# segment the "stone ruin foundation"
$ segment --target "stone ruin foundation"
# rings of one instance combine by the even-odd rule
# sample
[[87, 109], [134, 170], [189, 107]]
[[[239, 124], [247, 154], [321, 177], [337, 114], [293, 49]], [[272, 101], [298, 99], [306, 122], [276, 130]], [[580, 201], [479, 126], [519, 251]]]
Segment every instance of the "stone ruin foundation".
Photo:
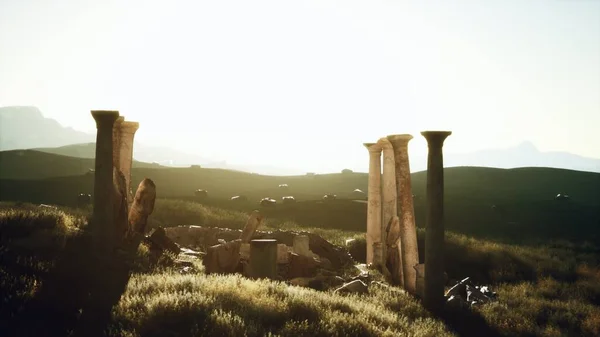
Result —
[[[186, 246], [204, 247], [206, 256], [203, 261], [207, 273], [220, 273], [241, 272], [252, 277], [281, 279], [284, 270], [284, 277], [300, 283], [314, 282], [316, 270], [326, 271], [339, 270], [351, 264], [352, 260], [348, 254], [316, 235], [310, 233], [256, 232], [263, 218], [257, 210], [251, 214], [243, 231], [238, 231], [194, 226], [157, 229], [147, 238], [143, 237], [148, 216], [153, 212], [157, 186], [149, 179], [143, 179], [133, 197], [131, 190], [131, 174], [134, 136], [140, 123], [128, 121], [116, 111], [95, 110], [91, 112], [97, 127], [92, 228], [99, 253], [128, 243], [133, 251], [145, 239], [152, 249], [179, 254], [182, 250], [174, 241]], [[428, 144], [427, 187], [427, 209], [425, 251], [425, 264], [419, 264], [417, 241], [409, 166], [408, 143], [413, 137], [409, 134], [384, 136], [375, 143], [365, 143], [370, 158], [367, 221], [367, 263], [381, 270], [390, 283], [404, 287], [408, 292], [423, 298], [425, 306], [436, 311], [444, 302], [443, 251], [444, 235], [443, 212], [443, 160], [442, 149], [444, 141], [451, 133], [446, 131], [423, 131]], [[340, 288], [362, 292], [367, 288], [363, 281], [356, 279]]]

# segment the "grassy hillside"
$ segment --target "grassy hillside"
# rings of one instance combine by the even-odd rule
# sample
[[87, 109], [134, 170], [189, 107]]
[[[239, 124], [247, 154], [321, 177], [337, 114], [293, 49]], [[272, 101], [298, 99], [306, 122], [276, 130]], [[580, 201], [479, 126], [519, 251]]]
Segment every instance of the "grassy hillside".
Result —
[[[110, 336], [258, 336], [270, 335], [287, 336], [495, 336], [597, 336], [600, 332], [600, 277], [598, 249], [591, 245], [576, 247], [566, 242], [532, 246], [517, 246], [473, 239], [462, 235], [447, 233], [446, 267], [450, 279], [459, 279], [469, 275], [477, 283], [489, 284], [499, 295], [499, 302], [476, 306], [472, 314], [463, 313], [453, 320], [433, 316], [424, 309], [419, 302], [399, 289], [372, 288], [369, 294], [347, 296], [290, 286], [274, 281], [254, 281], [237, 276], [205, 276], [201, 264], [195, 264], [200, 272], [184, 275], [171, 268], [152, 269], [147, 262], [147, 250], [141, 247], [131, 276], [111, 312], [106, 326]], [[86, 246], [79, 246], [74, 254], [68, 247], [86, 229], [86, 213], [71, 209], [41, 210], [35, 206], [0, 203], [0, 301], [0, 330], [12, 334], [18, 328], [42, 328], [46, 334], [78, 326], [78, 314], [70, 320], [63, 316], [65, 302], [45, 304], [52, 309], [39, 316], [31, 315], [43, 299], [45, 285], [57, 272], [56, 261], [63, 255], [79, 258], [87, 256]], [[238, 228], [245, 214], [183, 201], [160, 199], [151, 220], [167, 226], [170, 222], [195, 223], [201, 225], [220, 225]], [[85, 291], [86, 284], [74, 284], [90, 264], [83, 260], [79, 269], [71, 266], [61, 278], [63, 285], [75, 301], [86, 298], [74, 296], [75, 291]], [[356, 234], [329, 230], [319, 230], [321, 235], [334, 242]], [[269, 218], [266, 228], [293, 227], [293, 223], [284, 224]], [[107, 281], [107, 275], [102, 275], [103, 282]], [[79, 308], [83, 302], [73, 306]]]
[[[95, 159], [83, 158], [58, 154], [49, 153], [35, 150], [12, 150], [0, 152], [0, 179], [31, 180], [80, 175], [88, 173], [90, 169], [94, 169], [95, 165]], [[138, 168], [161, 168], [162, 166], [153, 164], [134, 161], [133, 167]]]
[[[600, 242], [600, 187], [600, 174], [549, 168], [498, 169], [470, 167], [445, 168], [445, 203], [446, 227], [450, 230], [482, 238], [501, 239], [510, 242], [543, 240], [547, 238], [560, 238]], [[145, 177], [155, 180], [159, 197], [194, 201], [194, 191], [199, 188], [208, 190], [209, 198], [200, 202], [226, 209], [246, 211], [258, 207], [258, 201], [265, 196], [280, 200], [283, 195], [294, 195], [299, 203], [292, 205], [279, 205], [266, 211], [269, 216], [284, 220], [290, 220], [306, 226], [361, 231], [366, 230], [366, 204], [351, 201], [353, 190], [357, 188], [367, 192], [368, 177], [366, 173], [328, 174], [309, 176], [267, 176], [229, 170], [198, 168], [135, 168], [131, 174], [134, 188]], [[0, 179], [0, 200], [75, 205], [77, 193], [93, 193], [93, 175], [66, 176], [34, 181]], [[426, 214], [426, 172], [412, 173], [413, 188], [417, 226], [424, 227]], [[23, 172], [32, 175], [48, 170], [49, 165], [31, 165], [23, 167]], [[341, 200], [331, 203], [319, 202], [325, 193], [336, 193]], [[250, 201], [243, 203], [232, 203], [228, 198], [240, 194], [248, 195]], [[553, 199], [557, 193], [568, 193], [572, 200], [560, 201]], [[289, 190], [280, 189], [278, 184], [288, 184]], [[68, 166], [69, 161], [62, 161]]]
[[75, 144], [58, 147], [36, 148], [32, 150], [41, 152], [73, 157], [91, 159], [95, 159], [95, 143], [84, 143], [82, 144]]

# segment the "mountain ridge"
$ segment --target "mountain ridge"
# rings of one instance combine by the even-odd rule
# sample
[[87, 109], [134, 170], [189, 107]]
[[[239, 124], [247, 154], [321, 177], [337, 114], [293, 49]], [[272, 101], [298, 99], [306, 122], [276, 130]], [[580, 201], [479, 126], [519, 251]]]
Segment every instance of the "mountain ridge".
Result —
[[[95, 158], [95, 135], [65, 127], [52, 118], [45, 118], [37, 107], [29, 106], [15, 106], [13, 107], [0, 107], [0, 151], [23, 149], [28, 149], [83, 158]], [[444, 156], [444, 167], [470, 166], [503, 168], [507, 169], [522, 167], [548, 167], [590, 172], [600, 172], [600, 159], [586, 157], [566, 152], [558, 151], [541, 152], [532, 142], [524, 141], [515, 146], [502, 149], [489, 149], [466, 153], [452, 153]], [[215, 161], [201, 156], [163, 147], [148, 146], [135, 140], [134, 149], [134, 159], [140, 162], [153, 163], [174, 167], [187, 167], [191, 165], [199, 165], [210, 168], [219, 168], [253, 172], [269, 175], [294, 175], [307, 173], [298, 169], [286, 169], [267, 165], [231, 164], [227, 160]], [[426, 170], [427, 157], [422, 155], [411, 155], [410, 164], [412, 172]], [[33, 128], [37, 132], [30, 132]]]

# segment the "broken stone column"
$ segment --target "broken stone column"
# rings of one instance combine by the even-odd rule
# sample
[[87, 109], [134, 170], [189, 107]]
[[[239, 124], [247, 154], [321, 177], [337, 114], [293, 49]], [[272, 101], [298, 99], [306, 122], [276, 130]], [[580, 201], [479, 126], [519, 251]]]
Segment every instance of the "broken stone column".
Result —
[[112, 237], [114, 225], [113, 202], [113, 126], [119, 115], [119, 111], [109, 111], [98, 110], [90, 112], [95, 120], [97, 129], [95, 164], [93, 207], [93, 225], [92, 230], [95, 231], [95, 235], [99, 242], [104, 242], [108, 247], [112, 241]]
[[121, 125], [124, 121], [124, 116], [119, 116], [115, 122], [113, 126], [112, 140], [113, 144], [113, 165], [117, 170], [121, 170], [120, 160], [121, 156], [120, 146], [121, 138], [121, 131], [120, 129]]
[[123, 121], [119, 127], [120, 132], [119, 141], [119, 170], [122, 171], [125, 177], [128, 203], [131, 203], [133, 198], [133, 194], [131, 190], [131, 173], [133, 158], [133, 152], [134, 136], [139, 127], [139, 122]]
[[420, 133], [426, 138], [428, 145], [427, 186], [427, 205], [425, 249], [425, 278], [424, 301], [425, 307], [432, 311], [437, 311], [442, 308], [444, 301], [444, 224], [443, 220], [444, 214], [443, 208], [444, 186], [443, 157], [442, 149], [444, 141], [451, 133], [450, 131], [425, 131]]
[[263, 217], [258, 210], [254, 210], [249, 217], [239, 239], [240, 239], [242, 243], [248, 243], [261, 223], [263, 219]]
[[253, 278], [264, 278], [275, 279], [277, 276], [277, 239], [255, 239], [250, 241], [250, 262], [249, 260], [250, 276]]
[[417, 236], [414, 214], [414, 209], [411, 186], [411, 181], [408, 148], [408, 143], [414, 136], [407, 134], [401, 134], [397, 135], [391, 135], [387, 137], [394, 149], [395, 167], [398, 207], [400, 218], [400, 242], [404, 283], [405, 290], [414, 295], [416, 292], [416, 283], [417, 277], [415, 268], [413, 267], [419, 263]]
[[308, 256], [312, 257], [312, 252], [310, 251], [309, 244], [309, 237], [306, 235], [296, 235], [293, 239], [293, 252], [299, 255], [304, 256]]
[[383, 265], [383, 260], [375, 260], [375, 256], [383, 258], [383, 252], [374, 253], [375, 243], [381, 243], [383, 240], [382, 221], [381, 223], [382, 214], [381, 193], [381, 155], [382, 149], [380, 145], [375, 143], [364, 143], [363, 145], [368, 149], [370, 158], [369, 167], [368, 190], [367, 223], [366, 245], [367, 243], [366, 260], [366, 264]]
[[148, 216], [153, 212], [155, 204], [156, 194], [156, 186], [151, 179], [145, 178], [138, 186], [134, 200], [129, 212], [128, 218], [129, 226], [129, 231], [138, 234], [143, 235], [145, 232]]

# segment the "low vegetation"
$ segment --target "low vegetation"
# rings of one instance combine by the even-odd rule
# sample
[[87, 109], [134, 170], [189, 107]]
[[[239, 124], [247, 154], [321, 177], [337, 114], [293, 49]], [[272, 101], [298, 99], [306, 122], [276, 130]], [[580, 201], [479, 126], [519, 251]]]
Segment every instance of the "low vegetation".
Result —
[[[134, 272], [118, 304], [114, 306], [109, 326], [109, 336], [176, 336], [180, 335], [221, 336], [256, 336], [261, 335], [284, 336], [398, 336], [450, 336], [455, 326], [426, 312], [417, 300], [398, 289], [392, 291], [373, 287], [368, 295], [342, 295], [289, 286], [279, 282], [250, 280], [239, 276], [207, 276], [202, 273], [182, 275], [170, 268], [150, 269], [147, 260], [147, 250], [142, 246], [139, 251]], [[568, 242], [553, 242], [532, 246], [518, 245], [475, 239], [462, 234], [448, 233], [446, 241], [446, 263], [449, 280], [458, 280], [469, 275], [477, 284], [488, 284], [499, 296], [499, 301], [477, 307], [472, 315], [479, 318], [492, 330], [503, 336], [597, 336], [600, 332], [600, 276], [598, 248], [590, 244], [574, 246]], [[87, 212], [66, 208], [48, 209], [26, 204], [0, 203], [0, 331], [10, 331], [10, 323], [37, 294], [49, 273], [66, 240], [85, 230]], [[159, 199], [151, 219], [151, 226], [205, 225], [241, 228], [247, 218], [245, 213], [177, 200]], [[338, 244], [344, 244], [346, 239], [353, 238], [351, 250], [364, 251], [364, 234], [339, 230], [309, 228], [309, 225], [269, 218], [264, 229], [310, 230]]]

